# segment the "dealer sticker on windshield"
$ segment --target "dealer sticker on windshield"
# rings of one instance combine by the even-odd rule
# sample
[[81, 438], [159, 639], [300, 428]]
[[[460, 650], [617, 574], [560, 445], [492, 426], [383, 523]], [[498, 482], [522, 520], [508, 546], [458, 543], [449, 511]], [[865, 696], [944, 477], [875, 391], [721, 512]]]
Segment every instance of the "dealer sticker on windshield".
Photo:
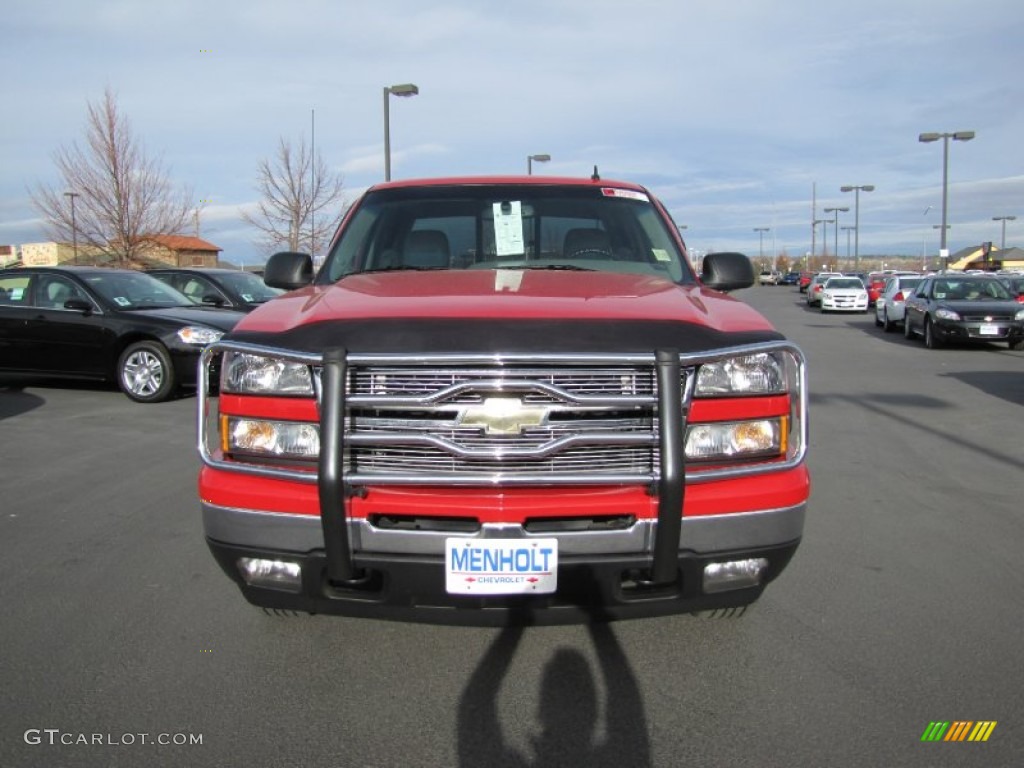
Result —
[[446, 589], [449, 594], [485, 595], [532, 594], [553, 593], [557, 587], [558, 542], [555, 538], [529, 539], [482, 539], [446, 538]]

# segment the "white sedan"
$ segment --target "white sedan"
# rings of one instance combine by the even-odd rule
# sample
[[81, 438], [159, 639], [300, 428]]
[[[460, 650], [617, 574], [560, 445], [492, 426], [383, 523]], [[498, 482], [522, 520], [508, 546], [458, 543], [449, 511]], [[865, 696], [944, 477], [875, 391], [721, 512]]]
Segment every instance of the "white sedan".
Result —
[[921, 275], [894, 275], [888, 278], [875, 306], [876, 317], [875, 322], [876, 326], [883, 328], [885, 332], [893, 332], [896, 323], [902, 324], [904, 320], [904, 308], [905, 300], [923, 279]]
[[822, 313], [830, 311], [848, 311], [866, 313], [868, 309], [868, 294], [863, 283], [860, 278], [852, 277], [834, 277], [827, 280], [824, 284], [820, 294], [820, 308]]

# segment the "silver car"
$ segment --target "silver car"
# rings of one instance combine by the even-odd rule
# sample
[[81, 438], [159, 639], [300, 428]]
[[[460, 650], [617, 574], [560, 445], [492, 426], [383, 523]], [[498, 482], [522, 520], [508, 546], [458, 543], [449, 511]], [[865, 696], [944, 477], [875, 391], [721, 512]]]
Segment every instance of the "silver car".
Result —
[[924, 277], [917, 275], [894, 275], [887, 279], [884, 287], [875, 304], [875, 324], [886, 332], [892, 332], [897, 324], [902, 324], [905, 316], [904, 301], [913, 291]]

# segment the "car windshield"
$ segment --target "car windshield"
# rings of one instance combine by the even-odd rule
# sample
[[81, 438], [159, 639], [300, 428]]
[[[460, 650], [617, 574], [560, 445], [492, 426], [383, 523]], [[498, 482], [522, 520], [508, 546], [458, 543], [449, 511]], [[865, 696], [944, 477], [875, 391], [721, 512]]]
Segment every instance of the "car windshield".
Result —
[[958, 278], [947, 278], [934, 281], [933, 298], [947, 300], [979, 301], [990, 300], [1006, 300], [1012, 298], [1005, 285], [997, 279]]
[[853, 289], [864, 290], [863, 284], [859, 278], [849, 278], [830, 278], [825, 284], [825, 288], [832, 290], [841, 289]]
[[151, 276], [143, 273], [111, 271], [107, 273], [95, 273], [85, 276], [86, 281], [92, 289], [120, 309], [129, 310], [159, 308], [194, 305], [184, 294]]
[[563, 269], [633, 273], [663, 277], [679, 283], [695, 283], [695, 278], [670, 228], [674, 225], [645, 193], [613, 187], [471, 183], [467, 184], [389, 188], [369, 192], [362, 200], [331, 251], [317, 281], [334, 282], [353, 273], [398, 270], [495, 269]]
[[282, 289], [273, 288], [265, 284], [260, 276], [253, 273], [241, 271], [235, 272], [223, 272], [218, 274], [218, 280], [238, 294], [245, 301], [251, 303], [263, 303], [283, 293]]

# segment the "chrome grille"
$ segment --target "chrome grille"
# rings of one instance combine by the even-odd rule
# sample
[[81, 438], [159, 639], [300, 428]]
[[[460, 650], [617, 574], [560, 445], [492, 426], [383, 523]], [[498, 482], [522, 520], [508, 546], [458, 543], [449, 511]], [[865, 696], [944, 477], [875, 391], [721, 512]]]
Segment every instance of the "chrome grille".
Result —
[[[591, 367], [484, 366], [472, 367], [350, 367], [346, 386], [345, 471], [360, 475], [483, 476], [511, 473], [594, 476], [595, 481], [614, 476], [656, 475], [657, 467], [656, 385], [653, 366]], [[525, 416], [523, 423], [492, 430], [488, 410], [493, 399], [509, 405]]]

